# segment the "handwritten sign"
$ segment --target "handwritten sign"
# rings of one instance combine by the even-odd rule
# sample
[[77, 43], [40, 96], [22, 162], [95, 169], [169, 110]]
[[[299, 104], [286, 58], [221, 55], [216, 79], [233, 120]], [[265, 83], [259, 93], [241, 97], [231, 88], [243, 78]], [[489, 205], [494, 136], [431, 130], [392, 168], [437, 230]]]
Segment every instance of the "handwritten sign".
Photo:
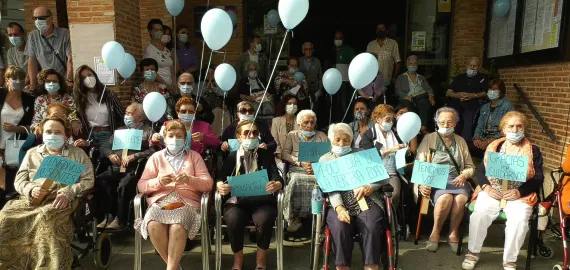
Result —
[[396, 152], [395, 157], [396, 168], [397, 170], [400, 174], [404, 174], [404, 170], [407, 164], [406, 161], [406, 154], [408, 150], [407, 146], [406, 148], [401, 149]]
[[517, 155], [513, 155], [505, 154], [494, 152], [487, 152], [487, 161], [486, 176], [499, 179], [521, 182], [525, 182], [527, 178], [528, 165], [529, 161], [527, 156]]
[[300, 142], [299, 145], [299, 157], [298, 155], [299, 162], [318, 162], [321, 156], [327, 153], [331, 150], [331, 146], [330, 142]]
[[418, 161], [415, 161], [414, 164], [412, 177], [411, 182], [416, 184], [428, 186], [435, 188], [441, 189], [445, 189], [447, 185], [448, 175], [449, 177], [450, 166]]
[[234, 152], [239, 150], [240, 144], [238, 140], [236, 139], [229, 139], [228, 142], [230, 148], [230, 152]]
[[269, 194], [266, 190], [266, 186], [269, 181], [267, 171], [268, 170], [264, 169], [256, 172], [243, 175], [235, 176], [228, 176], [228, 184], [232, 187], [231, 196], [234, 197], [241, 197], [260, 196]]
[[143, 131], [136, 129], [124, 129], [122, 130], [116, 130], [114, 133], [113, 143], [112, 150], [120, 150], [124, 149], [137, 150], [141, 150]]
[[319, 186], [323, 192], [344, 191], [352, 190], [361, 186], [390, 178], [376, 149], [370, 149], [363, 151], [357, 152], [332, 160], [324, 162], [313, 163], [312, 166]]
[[86, 170], [87, 166], [85, 165], [66, 158], [58, 156], [46, 156], [43, 160], [33, 179], [34, 181], [38, 179], [49, 179], [54, 181], [60, 183], [70, 186], [76, 183], [82, 173]]

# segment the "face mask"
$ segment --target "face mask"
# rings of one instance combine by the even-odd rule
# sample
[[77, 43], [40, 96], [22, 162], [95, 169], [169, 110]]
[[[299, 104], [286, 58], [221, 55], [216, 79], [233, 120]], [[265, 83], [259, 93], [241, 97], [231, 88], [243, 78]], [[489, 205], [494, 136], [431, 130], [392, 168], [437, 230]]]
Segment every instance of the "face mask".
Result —
[[159, 31], [155, 32], [153, 36], [155, 40], [161, 40], [163, 35], [163, 32], [162, 31]]
[[167, 35], [162, 35], [161, 40], [162, 43], [165, 44], [169, 43], [171, 40], [171, 36]]
[[19, 47], [23, 45], [23, 38], [21, 37], [9, 37], [9, 40], [11, 44], [15, 47]]
[[60, 135], [48, 134], [44, 135], [43, 136], [43, 143], [48, 147], [46, 148], [57, 150], [57, 149], [61, 149], [63, 146], [65, 141], [64, 136]]
[[392, 123], [384, 122], [383, 122], [381, 126], [381, 127], [383, 131], [387, 131], [391, 130], [391, 129], [393, 125]]
[[246, 139], [242, 141], [242, 145], [245, 149], [249, 150], [253, 150], [258, 147], [259, 143], [259, 139]]
[[179, 41], [183, 43], [186, 43], [188, 40], [188, 34], [180, 34], [179, 37]]
[[487, 93], [488, 98], [491, 100], [495, 100], [499, 98], [500, 96], [499, 91], [489, 90]]
[[97, 82], [95, 77], [93, 76], [89, 76], [85, 78], [83, 82], [84, 86], [91, 89], [95, 87]]
[[360, 111], [355, 114], [355, 119], [360, 121], [361, 120], [362, 120], [366, 118], [366, 113], [362, 111]]
[[506, 138], [509, 142], [513, 143], [517, 143], [521, 141], [525, 136], [524, 132], [520, 131], [522, 132], [506, 132]]
[[180, 114], [179, 117], [182, 123], [187, 125], [191, 124], [194, 120], [195, 116], [195, 114]]
[[167, 138], [165, 142], [167, 149], [172, 153], [177, 153], [183, 149], [185, 145], [185, 140], [183, 139], [171, 138]]
[[336, 47], [338, 47], [342, 46], [343, 42], [343, 40], [334, 40], [334, 43]]
[[417, 70], [417, 66], [408, 66], [407, 68], [409, 72], [415, 73]]
[[193, 86], [191, 85], [182, 85], [178, 88], [180, 88], [181, 93], [186, 94], [190, 94], [193, 90]]
[[256, 52], [260, 52], [262, 49], [262, 45], [258, 43], [258, 44], [255, 45], [255, 50]]
[[442, 127], [438, 128], [438, 133], [443, 134], [441, 135], [447, 136], [453, 133], [454, 132], [454, 128], [440, 128]]
[[314, 131], [309, 131], [301, 130], [302, 135], [306, 137], [312, 137], [317, 133]]
[[39, 33], [43, 33], [48, 30], [49, 27], [47, 23], [47, 20], [36, 20], [35, 23], [36, 28], [41, 32]]
[[50, 94], [55, 94], [60, 90], [60, 86], [59, 83], [49, 82], [47, 83], [45, 83], [45, 87], [46, 91]]
[[13, 90], [19, 91], [23, 89], [25, 85], [24, 81], [22, 80], [16, 80], [12, 79], [10, 83], [10, 85]]
[[155, 81], [156, 77], [156, 71], [150, 70], [144, 72], [144, 76], [145, 80], [150, 82]]
[[298, 71], [297, 70], [296, 68], [295, 68], [289, 68], [289, 73], [293, 74]]
[[467, 69], [466, 73], [468, 77], [475, 77], [473, 76], [477, 75], [477, 70], [469, 69]]
[[376, 33], [377, 37], [381, 39], [385, 38], [387, 35], [385, 30], [378, 30]]
[[129, 127], [127, 128], [132, 128], [134, 127], [136, 123], [135, 124], [135, 120], [133, 116], [125, 116], [124, 119], [125, 126]]
[[331, 151], [333, 153], [339, 156], [342, 156], [347, 154], [351, 151], [351, 147], [349, 146], [332, 146]]
[[241, 122], [242, 121], [252, 121], [254, 120], [254, 116], [252, 115], [245, 115], [239, 114], [238, 116]]
[[296, 113], [298, 108], [296, 104], [290, 104], [286, 105], [286, 110], [287, 114], [292, 115]]
[[249, 78], [257, 78], [257, 71], [250, 71], [248, 74]]

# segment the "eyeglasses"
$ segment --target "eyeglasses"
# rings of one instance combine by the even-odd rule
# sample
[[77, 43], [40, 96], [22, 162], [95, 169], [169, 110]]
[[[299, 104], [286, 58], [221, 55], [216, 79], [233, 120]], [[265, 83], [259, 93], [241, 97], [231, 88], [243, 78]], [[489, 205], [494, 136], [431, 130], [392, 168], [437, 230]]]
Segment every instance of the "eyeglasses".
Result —
[[249, 134], [249, 137], [258, 137], [259, 135], [259, 131], [257, 130], [243, 130], [241, 135], [247, 137]]
[[39, 20], [45, 20], [50, 17], [52, 16], [50, 15], [46, 15], [48, 16], [36, 16], [38, 17], [34, 16], [33, 19], [34, 21]]
[[253, 115], [255, 112], [255, 110], [253, 109], [247, 109], [243, 108], [238, 111], [239, 113], [244, 115], [247, 114]]

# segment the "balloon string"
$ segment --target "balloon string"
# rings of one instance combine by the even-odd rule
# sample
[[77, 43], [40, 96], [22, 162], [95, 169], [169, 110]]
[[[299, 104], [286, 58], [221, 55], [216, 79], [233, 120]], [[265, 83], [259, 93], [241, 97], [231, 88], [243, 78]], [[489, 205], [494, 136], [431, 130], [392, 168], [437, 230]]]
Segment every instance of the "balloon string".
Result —
[[220, 134], [222, 134], [224, 129], [224, 125], [225, 109], [225, 101], [227, 93], [227, 92], [224, 91], [223, 101], [222, 108], [222, 112], [221, 127]]
[[[178, 41], [177, 39], [177, 35], [173, 35], [174, 39], [174, 75], [173, 73], [174, 78], [174, 82], [177, 86], [177, 79], [176, 75], [178, 71], [178, 64], [177, 57], [178, 59], [177, 50], [177, 45]], [[177, 28], [176, 21], [176, 16], [173, 16], [173, 28], [175, 32]], [[178, 93], [178, 89], [177, 90], [176, 88], [175, 93]]]
[[[201, 95], [203, 88], [200, 88], [200, 84], [199, 83], [199, 88], [197, 94], [196, 111], [197, 113], [200, 103]], [[209, 70], [211, 63], [213, 51], [211, 51], [207, 67], [206, 71], [207, 70]], [[195, 116], [192, 120], [191, 125], [191, 129], [189, 130], [192, 130], [194, 121], [196, 118]], [[206, 72], [204, 79], [204, 84], [208, 77], [208, 72]]]
[[226, 58], [227, 46], [225, 46], [223, 54], [224, 54], [223, 59], [223, 63], [226, 63]]
[[[108, 85], [104, 85], [104, 89], [103, 89], [101, 97], [99, 102], [98, 107], [100, 107], [106, 90], [106, 86]], [[94, 127], [92, 124], [91, 127], [87, 141], [89, 141], [91, 137]], [[97, 120], [99, 115], [99, 111], [100, 111], [98, 108], [98, 112], [96, 114], [94, 121], [95, 123]]]
[[344, 122], [345, 119], [349, 110], [350, 110], [350, 107], [355, 96], [357, 91], [355, 89], [352, 96], [350, 99], [350, 101], [348, 105], [347, 109], [341, 122]]
[[331, 125], [332, 121], [332, 105], [333, 107], [332, 95], [329, 94], [330, 98], [330, 106], [329, 121], [329, 126]]

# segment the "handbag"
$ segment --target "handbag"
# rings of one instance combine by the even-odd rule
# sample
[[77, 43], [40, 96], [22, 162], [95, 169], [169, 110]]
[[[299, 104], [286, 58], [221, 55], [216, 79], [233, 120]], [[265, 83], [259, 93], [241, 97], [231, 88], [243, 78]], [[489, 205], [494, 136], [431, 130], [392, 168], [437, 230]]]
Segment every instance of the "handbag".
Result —
[[5, 161], [6, 166], [13, 168], [18, 168], [20, 164], [20, 152], [22, 147], [26, 141], [27, 140], [20, 140], [20, 134], [18, 133], [14, 135], [13, 135], [11, 139], [7, 139], [6, 141], [4, 163]]
[[[461, 176], [461, 171], [459, 166], [453, 155], [450, 150], [445, 143], [445, 142], [439, 133], [436, 132], [445, 149], [449, 156], [459, 176], [460, 174]], [[475, 189], [477, 185], [475, 183], [472, 178], [468, 178], [467, 180], [466, 178], [466, 183], [469, 183], [472, 189]]]

